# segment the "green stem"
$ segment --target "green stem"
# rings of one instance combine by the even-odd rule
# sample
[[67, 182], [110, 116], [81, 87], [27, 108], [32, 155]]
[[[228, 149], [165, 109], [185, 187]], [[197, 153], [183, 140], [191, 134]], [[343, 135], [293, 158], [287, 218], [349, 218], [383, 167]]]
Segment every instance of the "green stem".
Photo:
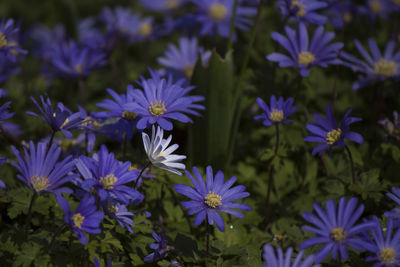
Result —
[[350, 162], [351, 167], [352, 179], [352, 184], [355, 184], [356, 182], [355, 172], [353, 159], [352, 154], [348, 146], [346, 145], [345, 144], [345, 148], [348, 154]]
[[242, 110], [241, 109], [241, 103], [240, 98], [243, 89], [241, 85], [243, 81], [246, 72], [251, 50], [253, 46], [255, 39], [258, 27], [257, 27], [261, 18], [262, 11], [264, 0], [260, 0], [254, 25], [252, 30], [249, 44], [243, 61], [236, 88], [234, 94], [232, 103], [234, 104], [236, 108], [232, 126], [231, 131], [231, 138], [229, 142], [229, 150], [227, 164], [229, 165], [232, 158], [233, 150], [234, 145], [239, 125]]
[[53, 142], [55, 134], [55, 132], [53, 129], [52, 132], [48, 145], [47, 144], [46, 154], [48, 153], [51, 146]]
[[25, 225], [24, 239], [27, 240], [28, 236], [29, 228], [32, 215], [32, 210], [33, 204], [37, 197], [38, 196], [36, 192], [34, 192], [30, 201], [30, 202], [29, 206], [26, 220]]
[[79, 78], [78, 83], [80, 91], [81, 98], [81, 102], [83, 105], [86, 104], [87, 95], [86, 91], [85, 84], [82, 78]]
[[138, 183], [140, 178], [144, 172], [146, 168], [147, 170], [148, 166], [149, 168], [151, 164], [150, 160], [142, 169], [139, 174], [135, 182], [134, 187], [136, 189]]
[[205, 220], [206, 226], [206, 261], [208, 260], [209, 256], [209, 234], [210, 236], [209, 230], [209, 226], [208, 219]]
[[235, 25], [237, 12], [238, 0], [234, 0], [234, 4], [232, 12], [232, 18], [230, 24], [230, 30], [228, 43], [227, 48], [227, 52], [228, 52], [232, 49], [233, 43], [233, 38], [235, 30]]
[[275, 123], [276, 135], [275, 152], [275, 157], [278, 153], [279, 145], [280, 134], [279, 136], [279, 123], [278, 123], [276, 125]]
[[54, 244], [57, 234], [58, 236], [67, 225], [66, 224], [62, 224], [62, 226], [61, 224], [53, 235], [51, 241], [49, 245], [49, 255], [50, 253], [53, 249]]

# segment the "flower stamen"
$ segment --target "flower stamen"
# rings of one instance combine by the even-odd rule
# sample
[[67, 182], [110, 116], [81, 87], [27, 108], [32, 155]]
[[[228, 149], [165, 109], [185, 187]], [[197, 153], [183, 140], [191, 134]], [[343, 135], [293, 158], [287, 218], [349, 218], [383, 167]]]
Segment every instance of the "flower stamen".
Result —
[[394, 264], [396, 261], [396, 254], [395, 250], [394, 250], [390, 248], [384, 248], [380, 250], [379, 254], [379, 258], [382, 264]]
[[330, 233], [330, 237], [333, 241], [341, 243], [342, 242], [346, 239], [347, 234], [346, 233], [342, 227], [338, 227], [333, 229], [332, 229]]
[[123, 111], [122, 114], [122, 118], [127, 119], [125, 120], [131, 121], [137, 118], [138, 115], [136, 113], [129, 111]]
[[50, 187], [50, 185], [48, 177], [35, 175], [31, 177], [30, 180], [31, 183], [36, 192], [40, 193], [38, 192], [45, 190]]
[[104, 177], [105, 178], [101, 177], [100, 180], [100, 181], [103, 185], [104, 189], [113, 189], [115, 184], [118, 180], [118, 178], [113, 174], [109, 174]]
[[222, 205], [222, 197], [220, 195], [216, 194], [213, 192], [209, 191], [209, 194], [206, 195], [204, 199], [204, 203], [210, 207], [211, 208], [215, 208], [221, 205]]
[[327, 133], [326, 137], [326, 141], [328, 145], [331, 145], [338, 141], [340, 139], [342, 132], [340, 128], [336, 129], [334, 129]]
[[80, 229], [81, 229], [83, 221], [84, 221], [85, 217], [79, 213], [77, 213], [72, 216], [73, 223], [74, 221], [74, 226]]
[[295, 1], [292, 1], [291, 5], [291, 9], [295, 9], [296, 8], [297, 10], [296, 15], [300, 17], [304, 16], [307, 12], [305, 9], [305, 5], [304, 4], [299, 2], [298, 0], [293, 0]]
[[5, 35], [1, 32], [0, 33], [0, 49], [6, 46], [7, 44], [7, 39]]
[[160, 116], [164, 114], [167, 110], [166, 110], [164, 102], [163, 102], [160, 100], [154, 100], [154, 104], [153, 102], [150, 102], [149, 111], [153, 116]]
[[308, 51], [304, 51], [300, 53], [299, 52], [298, 59], [298, 63], [306, 66], [314, 62], [316, 59], [314, 55]]
[[390, 61], [386, 60], [382, 58], [374, 64], [374, 72], [380, 75], [387, 76], [392, 76], [396, 74], [397, 70], [397, 66], [396, 62], [392, 60]]
[[272, 110], [269, 115], [269, 119], [274, 122], [279, 122], [283, 120], [284, 118], [284, 114], [282, 110], [272, 109]]
[[212, 5], [211, 6], [209, 9], [209, 15], [212, 19], [216, 21], [220, 21], [225, 18], [225, 17], [227, 14], [227, 9], [224, 5], [219, 3], [216, 3]]
[[139, 28], [139, 31], [140, 35], [144, 36], [145, 37], [149, 36], [152, 32], [152, 27], [151, 23], [142, 23]]

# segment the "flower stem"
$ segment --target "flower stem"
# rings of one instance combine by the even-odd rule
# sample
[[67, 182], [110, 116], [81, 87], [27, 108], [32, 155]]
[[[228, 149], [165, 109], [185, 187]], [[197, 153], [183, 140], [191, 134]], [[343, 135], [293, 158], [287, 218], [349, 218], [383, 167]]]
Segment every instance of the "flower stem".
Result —
[[27, 217], [25, 223], [24, 239], [27, 240], [28, 236], [29, 227], [32, 215], [32, 210], [33, 204], [37, 197], [38, 196], [36, 192], [34, 192], [30, 201], [30, 202], [28, 210]]
[[147, 170], [148, 166], [149, 168], [151, 164], [150, 160], [142, 169], [139, 174], [135, 182], [134, 187], [136, 189], [138, 183], [140, 178], [144, 172], [146, 168]]
[[348, 146], [346, 145], [345, 144], [345, 148], [348, 154], [350, 162], [352, 175], [352, 184], [355, 184], [356, 182], [355, 172], [353, 158], [352, 159], [352, 154]]
[[207, 218], [205, 224], [206, 222], [206, 261], [208, 260], [209, 254], [209, 234], [210, 236], [209, 229], [209, 225], [208, 220]]
[[49, 255], [50, 253], [53, 249], [54, 243], [55, 240], [57, 235], [59, 235], [66, 226], [66, 224], [61, 224], [59, 228], [58, 226], [58, 228], [53, 235], [51, 241], [49, 245]]
[[279, 123], [275, 124], [276, 133], [276, 137], [275, 150], [275, 156], [277, 156], [279, 147], [279, 136], [280, 138], [279, 131], [279, 124], [277, 124]]
[[51, 146], [53, 142], [55, 134], [55, 132], [53, 129], [49, 142], [47, 146], [46, 153], [46, 154], [48, 153]]
[[227, 52], [228, 52], [232, 49], [233, 43], [233, 38], [235, 30], [235, 25], [237, 12], [238, 0], [234, 0], [234, 4], [232, 12], [232, 16], [230, 24], [230, 30], [228, 43], [227, 48]]
[[342, 267], [342, 261], [340, 253], [338, 256], [338, 267]]
[[85, 84], [82, 78], [79, 78], [78, 83], [80, 92], [81, 100], [82, 104], [86, 104], [87, 95], [86, 91]]

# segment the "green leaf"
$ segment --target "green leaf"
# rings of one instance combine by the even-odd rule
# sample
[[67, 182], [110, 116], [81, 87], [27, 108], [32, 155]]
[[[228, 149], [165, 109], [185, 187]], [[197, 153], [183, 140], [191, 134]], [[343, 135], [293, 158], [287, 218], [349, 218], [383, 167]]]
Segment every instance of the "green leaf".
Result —
[[369, 198], [376, 199], [374, 200], [379, 201], [382, 197], [383, 196], [382, 192], [385, 190], [386, 186], [384, 183], [379, 180], [380, 170], [378, 169], [372, 169], [372, 170], [362, 173], [356, 183], [351, 185], [349, 189], [354, 192], [361, 196], [362, 199], [365, 200]]

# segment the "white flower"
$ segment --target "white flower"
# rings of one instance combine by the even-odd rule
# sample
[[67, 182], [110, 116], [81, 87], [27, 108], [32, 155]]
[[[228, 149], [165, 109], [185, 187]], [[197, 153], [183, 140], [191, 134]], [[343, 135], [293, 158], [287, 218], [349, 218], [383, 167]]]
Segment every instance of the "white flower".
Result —
[[172, 134], [167, 139], [163, 139], [163, 129], [158, 126], [155, 134], [155, 128], [156, 127], [152, 126], [152, 136], [150, 141], [148, 134], [143, 132], [142, 135], [143, 142], [146, 153], [151, 163], [151, 164], [176, 174], [180, 175], [183, 174], [175, 169], [180, 169], [184, 170], [186, 166], [182, 163], [177, 163], [187, 157], [183, 155], [170, 154], [173, 152], [179, 147], [177, 144], [173, 144], [172, 146], [168, 147], [172, 139]]

